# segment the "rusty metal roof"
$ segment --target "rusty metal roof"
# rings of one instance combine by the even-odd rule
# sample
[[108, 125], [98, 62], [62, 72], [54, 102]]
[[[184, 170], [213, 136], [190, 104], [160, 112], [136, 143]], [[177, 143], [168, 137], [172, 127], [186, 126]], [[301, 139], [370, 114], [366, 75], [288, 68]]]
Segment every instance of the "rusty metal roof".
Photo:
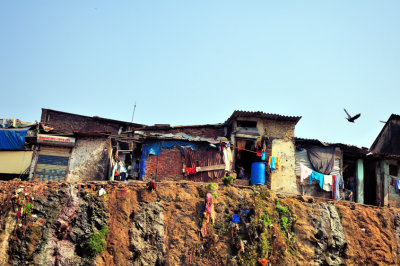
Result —
[[259, 118], [272, 120], [281, 121], [286, 121], [293, 122], [297, 123], [301, 118], [301, 116], [287, 116], [276, 114], [267, 113], [260, 111], [247, 111], [235, 110], [225, 123], [229, 123], [232, 119], [240, 117], [244, 117]]
[[220, 128], [224, 126], [224, 124], [220, 123], [216, 124], [208, 124], [190, 125], [182, 125], [172, 126], [168, 124], [157, 124], [150, 126], [146, 126], [140, 129], [141, 130], [145, 130], [164, 129], [170, 129], [189, 128], [209, 128], [211, 127], [216, 128]]
[[348, 153], [352, 153], [361, 155], [365, 155], [369, 152], [368, 148], [364, 147], [360, 147], [353, 145], [346, 144], [340, 143], [333, 143], [323, 142], [317, 139], [310, 139], [295, 137], [295, 144], [309, 144], [314, 145], [331, 146], [340, 147], [344, 152]]
[[388, 120], [387, 120], [385, 124], [376, 138], [370, 148], [371, 151], [374, 151], [378, 141], [391, 120], [400, 120], [400, 115], [395, 114], [391, 114], [391, 115]]

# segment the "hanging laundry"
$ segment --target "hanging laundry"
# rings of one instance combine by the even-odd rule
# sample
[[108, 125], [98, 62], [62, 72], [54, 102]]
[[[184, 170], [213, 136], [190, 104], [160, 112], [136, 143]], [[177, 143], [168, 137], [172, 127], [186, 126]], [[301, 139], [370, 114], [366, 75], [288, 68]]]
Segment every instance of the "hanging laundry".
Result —
[[225, 169], [226, 171], [230, 171], [230, 163], [228, 155], [228, 150], [225, 148], [223, 148], [223, 156], [225, 165]]
[[309, 184], [313, 183], [311, 182], [313, 181], [317, 181], [319, 184], [321, 189], [323, 189], [324, 177], [324, 175], [315, 171], [312, 171], [312, 172], [309, 178]]
[[397, 179], [395, 182], [395, 187], [396, 193], [400, 193], [400, 180]]
[[331, 192], [332, 191], [332, 187], [333, 181], [332, 175], [324, 175], [323, 187], [323, 191], [324, 190], [328, 192]]
[[271, 170], [273, 171], [276, 170], [276, 158], [275, 156], [271, 156], [270, 159], [269, 165]]
[[194, 174], [198, 173], [196, 171], [196, 167], [191, 168], [185, 167], [185, 176], [192, 175], [190, 174]]
[[264, 161], [266, 160], [266, 151], [265, 150], [263, 151], [262, 152], [261, 160]]
[[303, 180], [309, 177], [313, 171], [314, 170], [312, 170], [303, 164], [301, 163], [299, 163], [300, 169], [300, 179], [302, 183], [303, 181]]
[[333, 175], [332, 178], [333, 183], [332, 188], [332, 198], [335, 200], [340, 200], [340, 193], [339, 186], [338, 177], [337, 175]]
[[343, 189], [344, 187], [344, 183], [343, 176], [341, 174], [337, 174], [336, 177], [336, 179], [338, 183], [339, 189]]
[[391, 180], [391, 181], [390, 185], [394, 186], [395, 184], [396, 179], [392, 177]]
[[228, 157], [229, 162], [232, 163], [233, 161], [233, 151], [228, 145], [227, 149]]
[[256, 150], [256, 156], [261, 157], [262, 157], [262, 150], [260, 149], [261, 150]]
[[278, 171], [280, 165], [279, 164], [279, 157], [276, 157], [275, 162], [275, 167]]

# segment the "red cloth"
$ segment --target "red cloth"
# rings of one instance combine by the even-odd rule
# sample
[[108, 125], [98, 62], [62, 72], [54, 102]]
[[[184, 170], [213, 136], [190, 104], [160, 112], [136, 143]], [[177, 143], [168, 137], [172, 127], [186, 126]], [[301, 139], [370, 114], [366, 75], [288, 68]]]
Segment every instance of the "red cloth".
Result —
[[394, 186], [395, 184], [395, 178], [392, 177], [390, 185]]
[[336, 175], [333, 175], [332, 178], [332, 182], [333, 180], [332, 185], [332, 197], [334, 200], [338, 200], [336, 198]]
[[187, 176], [191, 174], [195, 174], [197, 173], [196, 171], [196, 167], [191, 168], [185, 167], [185, 176]]

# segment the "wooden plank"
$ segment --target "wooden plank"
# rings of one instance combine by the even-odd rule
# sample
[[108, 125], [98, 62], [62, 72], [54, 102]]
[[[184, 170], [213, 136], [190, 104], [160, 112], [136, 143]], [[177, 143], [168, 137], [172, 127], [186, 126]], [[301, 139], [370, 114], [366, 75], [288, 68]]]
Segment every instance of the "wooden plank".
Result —
[[196, 167], [196, 172], [210, 171], [215, 170], [224, 170], [225, 168], [225, 164], [222, 164], [218, 165], [206, 166], [200, 167]]

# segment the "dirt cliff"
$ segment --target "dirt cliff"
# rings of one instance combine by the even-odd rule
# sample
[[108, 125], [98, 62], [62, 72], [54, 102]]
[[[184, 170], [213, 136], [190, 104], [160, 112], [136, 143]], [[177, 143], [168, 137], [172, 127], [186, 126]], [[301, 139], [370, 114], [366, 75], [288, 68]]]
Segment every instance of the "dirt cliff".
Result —
[[[184, 182], [174, 182], [158, 183], [156, 191], [147, 191], [144, 183], [101, 182], [78, 184], [10, 181], [0, 183], [0, 265], [215, 265], [346, 265], [399, 265], [400, 221], [400, 210], [367, 206], [346, 202], [325, 201], [303, 196], [281, 196], [261, 187], [242, 187]], [[205, 225], [204, 210], [205, 197], [208, 192], [213, 195], [213, 212], [216, 218]], [[231, 222], [235, 213], [239, 223]], [[107, 192], [99, 196], [101, 187]], [[201, 225], [204, 229], [201, 235]]]

